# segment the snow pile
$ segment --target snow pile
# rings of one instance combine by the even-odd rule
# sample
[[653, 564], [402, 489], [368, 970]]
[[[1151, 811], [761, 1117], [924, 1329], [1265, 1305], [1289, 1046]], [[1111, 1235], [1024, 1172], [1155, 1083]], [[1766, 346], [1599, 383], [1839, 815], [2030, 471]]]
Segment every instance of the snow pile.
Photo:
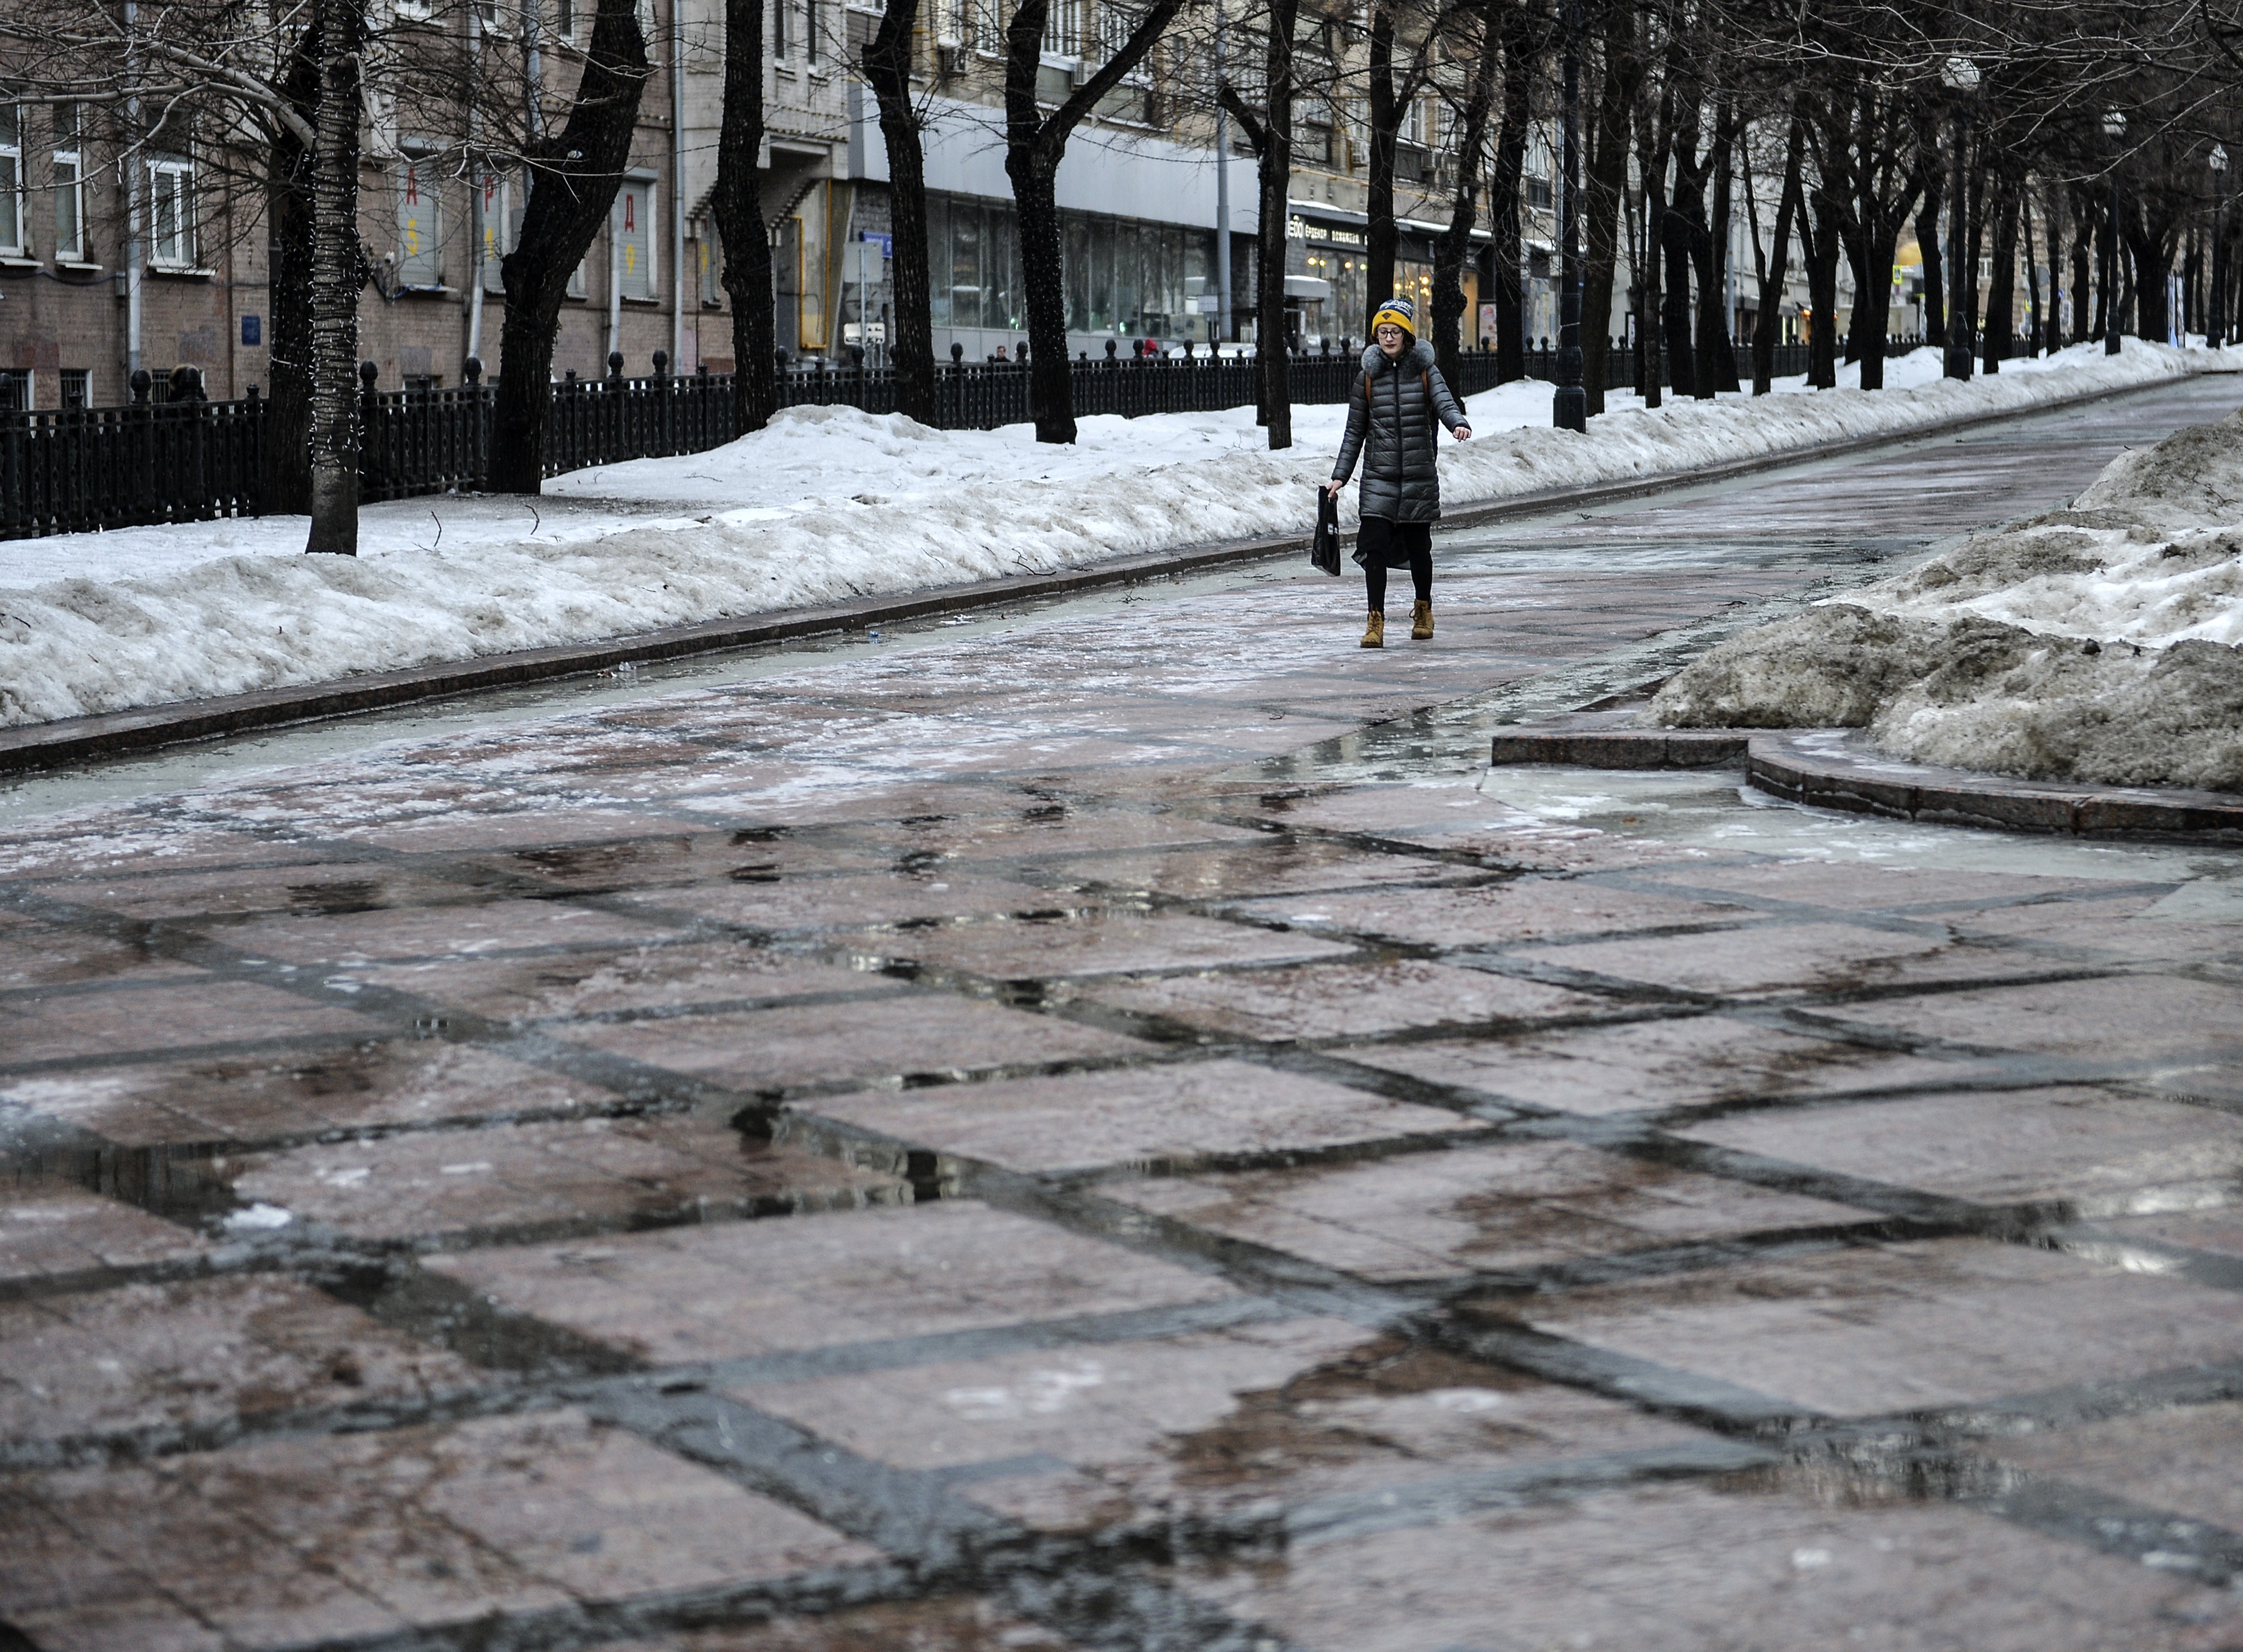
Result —
[[1652, 716], [1669, 726], [1864, 726], [1878, 748], [1907, 759], [2036, 779], [2243, 791], [2243, 413], [2119, 456], [2069, 509], [1981, 534], [1912, 570], [1722, 644], [1677, 676], [1653, 698]]
[[[301, 517], [207, 523], [0, 543], [0, 725], [283, 686], [994, 577], [1055, 570], [1106, 558], [1309, 528], [1310, 485], [1328, 474], [1345, 409], [1297, 408], [1295, 448], [1270, 454], [1250, 412], [1084, 420], [1074, 448], [1038, 446], [1029, 428], [949, 433], [845, 408], [789, 409], [767, 429], [710, 453], [598, 468], [555, 480], [546, 497], [412, 500], [367, 509], [360, 558], [303, 557]], [[2181, 376], [2204, 358], [2132, 341], [2115, 360], [2088, 346], [1965, 383], [1939, 380], [1931, 351], [1890, 363], [1889, 388], [1674, 402], [1654, 412], [1623, 396], [1583, 436], [1549, 429], [1550, 386], [1518, 383], [1469, 399], [1476, 440], [1443, 450], [1444, 495], [1453, 504], [1661, 474]]]

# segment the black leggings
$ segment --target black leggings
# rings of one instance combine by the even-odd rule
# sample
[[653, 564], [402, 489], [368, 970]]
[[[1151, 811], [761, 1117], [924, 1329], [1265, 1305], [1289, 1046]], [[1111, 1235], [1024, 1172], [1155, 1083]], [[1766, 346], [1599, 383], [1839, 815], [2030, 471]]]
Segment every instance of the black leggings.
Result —
[[1432, 570], [1429, 523], [1397, 523], [1384, 517], [1364, 517], [1362, 522], [1357, 543], [1365, 574], [1369, 610], [1384, 611], [1389, 556], [1405, 554], [1417, 601], [1430, 603]]

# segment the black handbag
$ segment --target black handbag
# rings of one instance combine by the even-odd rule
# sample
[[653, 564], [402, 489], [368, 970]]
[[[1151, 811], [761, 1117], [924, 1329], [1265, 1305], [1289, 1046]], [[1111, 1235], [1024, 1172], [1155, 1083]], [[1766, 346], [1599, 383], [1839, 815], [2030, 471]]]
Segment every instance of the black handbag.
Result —
[[1312, 542], [1310, 558], [1313, 566], [1327, 575], [1337, 577], [1340, 572], [1338, 514], [1337, 495], [1320, 484], [1317, 489], [1318, 500], [1317, 522]]

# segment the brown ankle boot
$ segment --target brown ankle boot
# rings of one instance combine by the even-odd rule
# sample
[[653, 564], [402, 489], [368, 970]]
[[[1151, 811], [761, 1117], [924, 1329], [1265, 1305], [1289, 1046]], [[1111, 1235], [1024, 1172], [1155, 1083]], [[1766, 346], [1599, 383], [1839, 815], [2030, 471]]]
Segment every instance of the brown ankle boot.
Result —
[[1414, 640], [1424, 640], [1431, 637], [1435, 630], [1431, 600], [1418, 600], [1413, 604], [1411, 637]]
[[1366, 649], [1383, 648], [1384, 611], [1373, 610], [1369, 613], [1367, 627], [1360, 644], [1361, 647]]

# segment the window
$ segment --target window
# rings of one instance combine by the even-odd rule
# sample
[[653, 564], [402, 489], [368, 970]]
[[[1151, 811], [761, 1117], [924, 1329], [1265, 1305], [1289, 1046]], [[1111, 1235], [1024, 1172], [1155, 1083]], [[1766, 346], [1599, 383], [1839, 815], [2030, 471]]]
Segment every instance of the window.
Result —
[[61, 406], [64, 408], [84, 408], [91, 406], [91, 370], [81, 369], [61, 369], [59, 375]]
[[772, 53], [775, 59], [785, 62], [790, 55], [790, 0], [774, 0], [771, 6], [772, 29]]
[[484, 171], [481, 179], [482, 281], [485, 293], [502, 295], [504, 290], [502, 265], [505, 254], [513, 249], [519, 229], [520, 212], [513, 206], [513, 186], [504, 175], [495, 171]]
[[31, 371], [24, 369], [0, 369], [0, 411], [13, 412], [29, 411], [32, 406], [33, 384]]
[[21, 120], [22, 105], [0, 101], [0, 253], [21, 255], [25, 252], [26, 233]]
[[820, 27], [820, 11], [819, 0], [805, 0], [805, 13], [804, 36], [805, 54], [805, 61], [813, 65], [818, 63], [820, 55], [819, 30]]
[[441, 287], [441, 180], [428, 156], [408, 152], [397, 163], [397, 285], [401, 288], [430, 288]]
[[699, 220], [697, 245], [700, 280], [700, 296], [703, 305], [711, 307], [720, 306], [724, 294], [721, 283], [721, 263], [718, 233], [713, 217]]
[[574, 0], [555, 0], [554, 25], [556, 33], [563, 39], [573, 39], [576, 32]]
[[148, 161], [151, 192], [151, 261], [159, 266], [183, 269], [193, 267], [197, 257], [192, 162], [178, 157], [160, 156]]
[[54, 147], [52, 158], [52, 187], [55, 212], [55, 256], [61, 260], [83, 260], [85, 256], [84, 236], [84, 192], [79, 107], [72, 104], [58, 104], [54, 108]]
[[644, 300], [655, 297], [652, 227], [655, 185], [651, 181], [637, 177], [626, 177], [618, 191], [614, 212], [616, 257], [620, 260], [617, 279], [622, 297]]

